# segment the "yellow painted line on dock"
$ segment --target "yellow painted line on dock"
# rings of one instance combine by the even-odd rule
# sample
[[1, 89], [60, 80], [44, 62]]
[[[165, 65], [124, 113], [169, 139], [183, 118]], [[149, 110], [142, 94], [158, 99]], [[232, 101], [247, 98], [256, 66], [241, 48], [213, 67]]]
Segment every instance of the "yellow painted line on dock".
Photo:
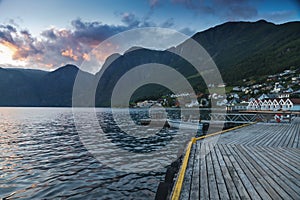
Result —
[[225, 130], [214, 133], [196, 138], [193, 137], [189, 143], [188, 144], [185, 154], [179, 174], [177, 178], [176, 184], [172, 194], [172, 200], [179, 200], [182, 187], [185, 175], [185, 174], [189, 159], [192, 146], [192, 145], [196, 143], [196, 141], [209, 137], [213, 136], [227, 132], [241, 128], [257, 123], [255, 122], [253, 123], [243, 124], [243, 125], [235, 127]]
[[258, 122], [255, 122], [251, 123], [245, 124], [238, 126], [228, 129], [216, 132], [217, 133], [211, 133], [213, 134], [206, 135], [199, 137], [195, 138], [196, 141], [209, 137], [210, 137], [221, 134], [231, 131], [241, 128], [257, 123]]
[[173, 190], [172, 200], [178, 200], [180, 196], [181, 191], [183, 183], [186, 170], [187, 167], [190, 154], [193, 143], [197, 142], [196, 141], [195, 138], [192, 138], [187, 147], [183, 162], [182, 163], [182, 164], [177, 180], [174, 191]]

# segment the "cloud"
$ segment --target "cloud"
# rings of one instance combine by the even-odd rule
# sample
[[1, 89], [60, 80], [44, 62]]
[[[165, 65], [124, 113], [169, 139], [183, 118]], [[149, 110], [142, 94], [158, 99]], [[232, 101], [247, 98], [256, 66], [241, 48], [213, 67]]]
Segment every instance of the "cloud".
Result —
[[0, 25], [0, 44], [1, 44], [7, 47], [12, 51], [14, 52], [13, 55], [13, 59], [18, 60], [26, 60], [29, 55], [37, 54], [41, 53], [41, 50], [39, 49], [39, 45], [35, 38], [32, 37], [30, 33], [26, 30], [22, 30], [18, 32], [16, 28], [10, 25]]
[[150, 18], [151, 12], [148, 13], [142, 18], [137, 17], [135, 14], [126, 12], [124, 12], [118, 15], [121, 16], [121, 20], [124, 24], [126, 27], [126, 29], [138, 28], [158, 26], [157, 24], [149, 20]]
[[17, 31], [16, 28], [10, 25], [0, 25], [0, 29], [4, 29], [5, 31], [5, 29], [10, 32], [16, 32]]
[[122, 16], [121, 22], [122, 20], [122, 22], [130, 27], [138, 27], [140, 25], [141, 21], [132, 13], [123, 13]]
[[165, 28], [169, 28], [173, 26], [174, 26], [175, 22], [174, 24], [174, 19], [172, 18], [170, 18], [168, 19], [159, 26]]
[[[58, 67], [69, 63], [79, 65], [85, 60], [89, 60], [90, 58], [88, 54], [98, 45], [103, 41], [111, 36], [130, 29], [154, 26], [169, 28], [173, 27], [175, 23], [173, 18], [169, 18], [160, 24], [153, 23], [148, 17], [140, 18], [132, 13], [121, 13], [120, 17], [123, 24], [119, 25], [110, 25], [95, 21], [90, 22], [84, 21], [78, 18], [71, 22], [71, 28], [67, 29], [60, 29], [55, 27], [51, 27], [41, 32], [40, 36], [33, 37], [29, 31], [22, 29], [16, 24], [10, 24], [8, 25], [0, 24], [0, 44], [10, 48], [13, 53], [11, 58], [14, 60], [23, 61], [27, 63], [26, 67], [33, 68], [47, 68]], [[102, 54], [96, 56], [103, 61], [118, 47], [112, 43], [107, 46], [107, 52], [102, 52]], [[182, 29], [182, 32], [191, 34], [189, 33], [193, 32], [189, 29]]]
[[5, 41], [13, 44], [14, 43], [11, 33], [15, 33], [16, 31], [17, 30], [13, 27], [9, 25], [0, 25], [0, 39], [1, 39], [0, 41]]
[[[256, 8], [251, 4], [254, 3], [250, 0], [171, 0], [171, 3], [174, 4], [182, 6], [189, 10], [191, 10], [197, 14], [198, 15], [205, 15], [217, 17], [220, 19], [224, 20], [224, 18], [228, 20], [236, 20], [247, 19], [256, 17], [258, 13]], [[161, 2], [157, 1], [156, 4], [157, 4]], [[152, 7], [150, 3], [151, 8], [153, 8], [153, 5]]]
[[0, 45], [3, 45], [7, 47], [13, 52], [12, 57], [13, 60], [26, 61], [29, 68], [38, 67], [42, 68], [49, 67], [57, 67], [69, 63], [80, 65], [85, 60], [89, 59], [88, 54], [94, 47], [107, 38], [118, 33], [129, 29], [129, 26], [116, 26], [104, 24], [97, 22], [84, 22], [80, 19], [76, 19], [71, 22], [72, 28], [70, 29], [60, 29], [53, 27], [43, 31], [39, 37], [33, 37], [28, 30], [18, 30], [17, 26], [7, 25], [0, 25]]
[[71, 37], [72, 37], [79, 41], [79, 42], [88, 44], [92, 46], [94, 46], [98, 44], [102, 41], [109, 37], [118, 33], [129, 29], [129, 27], [127, 26], [119, 26], [103, 24], [100, 22], [84, 22], [80, 19], [76, 19], [71, 22], [73, 29]]
[[57, 34], [56, 36], [55, 29], [53, 28], [46, 30], [41, 33], [42, 37], [43, 35], [44, 37], [49, 39], [50, 40], [56, 40], [57, 38]]

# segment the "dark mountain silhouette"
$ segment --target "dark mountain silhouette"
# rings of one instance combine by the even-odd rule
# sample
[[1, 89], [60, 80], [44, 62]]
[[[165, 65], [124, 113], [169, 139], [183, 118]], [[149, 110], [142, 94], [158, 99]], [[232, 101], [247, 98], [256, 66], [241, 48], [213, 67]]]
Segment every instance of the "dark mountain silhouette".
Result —
[[[276, 25], [262, 20], [257, 22], [229, 22], [195, 34], [192, 38], [202, 45], [212, 57], [221, 72], [224, 82], [231, 85], [240, 83], [242, 79], [247, 78], [255, 79], [264, 75], [268, 75], [280, 72], [293, 66], [298, 67], [300, 59], [300, 22], [292, 22], [280, 25]], [[72, 106], [72, 92], [75, 79], [78, 72], [84, 73], [84, 83], [88, 85], [93, 84], [100, 74], [93, 75], [80, 71], [75, 65], [66, 65], [52, 72], [46, 72], [38, 70], [20, 69], [6, 69], [0, 68], [0, 106]], [[203, 81], [192, 66], [183, 59], [169, 51], [159, 51], [140, 48], [135, 48], [122, 55], [113, 54], [104, 65], [109, 65], [104, 74], [99, 81], [96, 94], [96, 106], [109, 106], [111, 93], [114, 86], [121, 76], [129, 70], [139, 65], [149, 63], [158, 63], [167, 65], [174, 68], [187, 78], [196, 91], [203, 91], [206, 87]], [[145, 88], [139, 89], [139, 92], [133, 95], [133, 99], [140, 99], [146, 96], [159, 96], [166, 92], [166, 88], [156, 86], [153, 88], [145, 85]], [[186, 44], [184, 43], [174, 47], [172, 51], [179, 51]], [[84, 93], [89, 87], [82, 89]], [[111, 62], [112, 58], [116, 59]]]
[[232, 84], [244, 78], [247, 78], [258, 75], [265, 75], [277, 73], [289, 68], [291, 66], [295, 66], [299, 65], [300, 45], [300, 22], [291, 22], [280, 25], [278, 25], [261, 20], [253, 23], [249, 22], [229, 22], [196, 34], [192, 38], [199, 42], [208, 52], [213, 57], [216, 64], [221, 72], [223, 78], [226, 83]]
[[[76, 76], [79, 71], [78, 67], [71, 65], [66, 65], [52, 72], [47, 72], [38, 70], [20, 69], [6, 69], [0, 68], [0, 105], [3, 106], [70, 106], [72, 105], [72, 95], [73, 87]], [[93, 81], [94, 76], [88, 73], [82, 72], [89, 80]]]
[[6, 69], [0, 68], [0, 106], [33, 106], [39, 104], [39, 97], [37, 93], [37, 85], [38, 79], [40, 79], [43, 74], [47, 72], [35, 73], [37, 71], [33, 70]]

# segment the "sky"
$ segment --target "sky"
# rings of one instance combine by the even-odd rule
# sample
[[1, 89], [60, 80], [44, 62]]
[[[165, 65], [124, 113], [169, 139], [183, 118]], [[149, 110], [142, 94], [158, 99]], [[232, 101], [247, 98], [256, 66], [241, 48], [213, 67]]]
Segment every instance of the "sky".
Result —
[[[84, 61], [89, 59], [89, 53], [102, 42], [112, 36], [132, 29], [148, 27], [158, 27], [171, 29], [190, 36], [196, 33], [229, 21], [256, 21], [262, 19], [278, 24], [294, 21], [300, 21], [300, 3], [296, 0], [126, 0], [54, 0], [0, 0], [0, 67], [11, 67], [30, 68], [48, 70], [52, 70], [69, 63], [79, 65]], [[110, 52], [106, 52], [99, 56], [103, 61], [109, 56]]]

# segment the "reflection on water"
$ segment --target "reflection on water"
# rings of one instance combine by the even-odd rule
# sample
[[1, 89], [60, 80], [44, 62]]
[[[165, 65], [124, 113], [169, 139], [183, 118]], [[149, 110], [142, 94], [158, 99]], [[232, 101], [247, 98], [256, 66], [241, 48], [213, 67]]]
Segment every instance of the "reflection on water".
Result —
[[[0, 108], [0, 198], [10, 197], [14, 199], [21, 198], [30, 199], [34, 198], [38, 199], [61, 198], [120, 199], [153, 199], [160, 180], [162, 180], [164, 175], [165, 169], [144, 173], [130, 173], [120, 172], [102, 164], [91, 155], [82, 144], [77, 133], [75, 128], [71, 109], [57, 108]], [[105, 116], [107, 113], [105, 109], [100, 109], [98, 115]], [[111, 136], [113, 140], [117, 140], [117, 134]], [[132, 143], [129, 142], [127, 148], [132, 148]], [[141, 112], [142, 118], [146, 114]], [[118, 132], [113, 129], [109, 132]], [[169, 134], [165, 131], [164, 137]], [[110, 121], [110, 119], [104, 117], [105, 120]], [[133, 117], [139, 113], [133, 113]]]

